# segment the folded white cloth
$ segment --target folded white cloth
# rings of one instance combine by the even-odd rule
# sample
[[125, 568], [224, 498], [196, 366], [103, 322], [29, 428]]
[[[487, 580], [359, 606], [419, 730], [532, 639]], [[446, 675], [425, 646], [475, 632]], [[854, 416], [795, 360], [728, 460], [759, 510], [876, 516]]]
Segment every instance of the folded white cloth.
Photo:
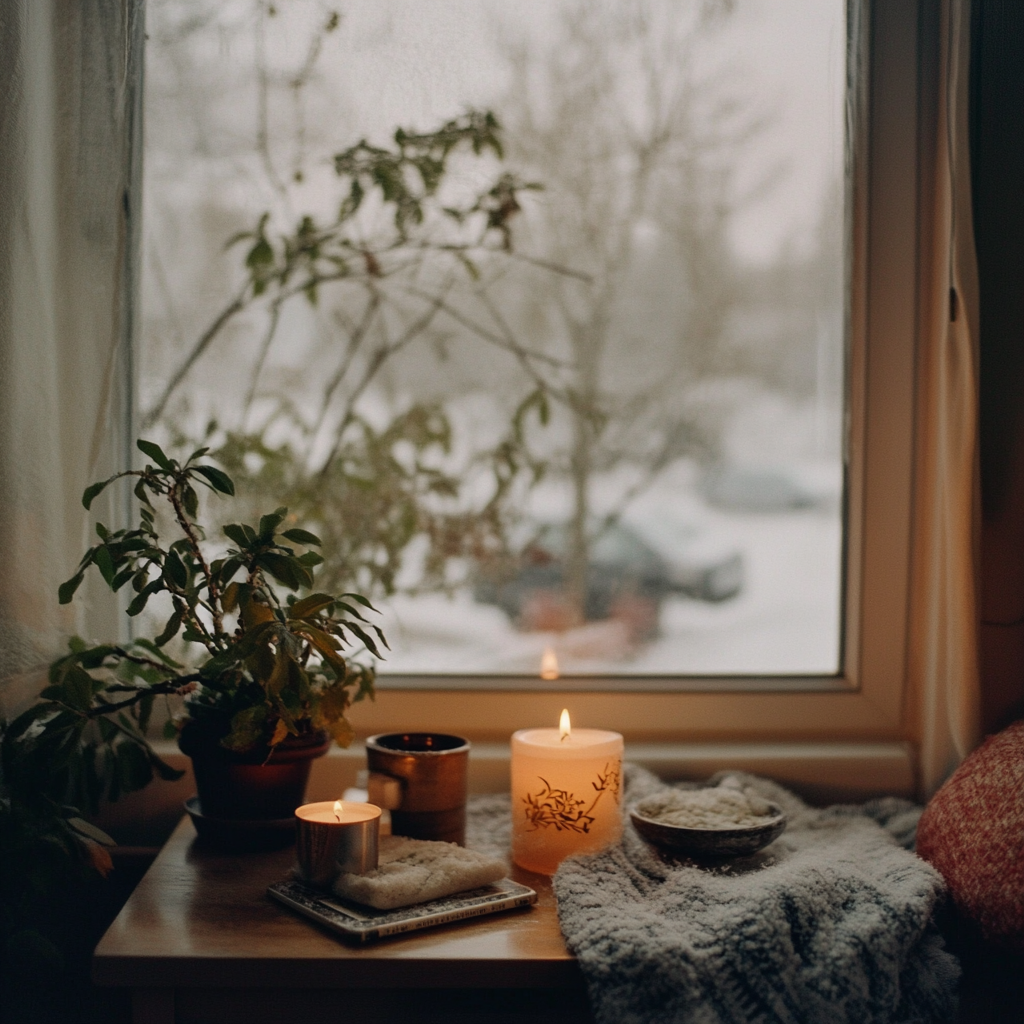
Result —
[[378, 869], [363, 875], [342, 872], [334, 882], [334, 891], [338, 896], [382, 910], [390, 910], [436, 899], [486, 885], [503, 878], [508, 867], [499, 859], [449, 843], [420, 840], [397, 836], [382, 836], [380, 840]]

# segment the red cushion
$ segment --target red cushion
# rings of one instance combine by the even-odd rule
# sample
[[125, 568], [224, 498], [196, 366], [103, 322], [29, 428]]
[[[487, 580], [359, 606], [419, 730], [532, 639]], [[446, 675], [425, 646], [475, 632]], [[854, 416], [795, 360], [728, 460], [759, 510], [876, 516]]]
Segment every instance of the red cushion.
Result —
[[956, 905], [967, 918], [977, 923], [986, 938], [1024, 951], [1024, 720], [989, 738], [963, 762], [932, 799], [921, 817], [917, 834], [917, 852], [944, 876]]

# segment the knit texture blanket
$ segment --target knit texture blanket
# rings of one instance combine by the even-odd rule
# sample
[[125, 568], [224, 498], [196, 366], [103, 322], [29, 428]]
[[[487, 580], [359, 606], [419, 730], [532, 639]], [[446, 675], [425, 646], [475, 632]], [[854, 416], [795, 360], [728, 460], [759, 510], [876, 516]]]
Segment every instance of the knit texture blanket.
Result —
[[[627, 815], [622, 842], [599, 854], [567, 859], [553, 879], [561, 924], [568, 946], [580, 962], [597, 1024], [904, 1024], [946, 1021], [955, 1015], [959, 967], [932, 925], [932, 912], [944, 894], [940, 875], [910, 851], [919, 810], [906, 801], [889, 798], [865, 804], [816, 810], [771, 781], [733, 772], [746, 784], [787, 812], [788, 831], [762, 852], [714, 869], [662, 859], [632, 828]], [[626, 766], [624, 808], [667, 787], [641, 768]]]

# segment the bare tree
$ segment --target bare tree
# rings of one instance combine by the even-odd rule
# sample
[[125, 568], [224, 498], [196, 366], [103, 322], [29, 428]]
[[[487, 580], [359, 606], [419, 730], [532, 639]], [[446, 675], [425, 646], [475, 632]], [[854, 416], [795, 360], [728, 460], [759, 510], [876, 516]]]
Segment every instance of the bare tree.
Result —
[[[582, 618], [590, 550], [596, 534], [670, 463], [684, 454], [707, 455], [715, 445], [715, 425], [691, 397], [693, 383], [722, 368], [722, 338], [737, 298], [738, 276], [726, 232], [737, 199], [731, 167], [758, 125], [705, 58], [701, 48], [729, 15], [730, 4], [700, 2], [660, 5], [641, 0], [619, 0], [614, 4], [576, 3], [562, 6], [547, 46], [519, 46], [511, 52], [512, 82], [502, 109], [517, 163], [546, 184], [538, 213], [527, 229], [528, 244], [554, 261], [583, 268], [590, 282], [554, 277], [530, 288], [533, 316], [572, 369], [564, 384], [571, 437], [563, 468], [571, 484], [573, 506], [566, 571], [566, 598]], [[596, 524], [591, 493], [595, 475], [626, 465], [633, 467], [636, 481]]]

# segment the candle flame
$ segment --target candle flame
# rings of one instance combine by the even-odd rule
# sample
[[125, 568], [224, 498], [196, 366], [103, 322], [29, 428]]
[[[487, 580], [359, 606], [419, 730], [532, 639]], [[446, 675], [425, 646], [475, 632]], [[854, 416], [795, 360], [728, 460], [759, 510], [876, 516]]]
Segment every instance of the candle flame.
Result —
[[563, 741], [571, 736], [571, 724], [568, 709], [563, 709], [561, 713], [559, 726], [560, 740]]
[[544, 649], [541, 661], [540, 676], [542, 679], [551, 681], [559, 679], [559, 668], [556, 654], [553, 648], [549, 646]]
[[335, 801], [333, 808], [333, 811], [338, 821], [340, 822], [342, 817], [343, 809], [343, 804], [340, 799]]

